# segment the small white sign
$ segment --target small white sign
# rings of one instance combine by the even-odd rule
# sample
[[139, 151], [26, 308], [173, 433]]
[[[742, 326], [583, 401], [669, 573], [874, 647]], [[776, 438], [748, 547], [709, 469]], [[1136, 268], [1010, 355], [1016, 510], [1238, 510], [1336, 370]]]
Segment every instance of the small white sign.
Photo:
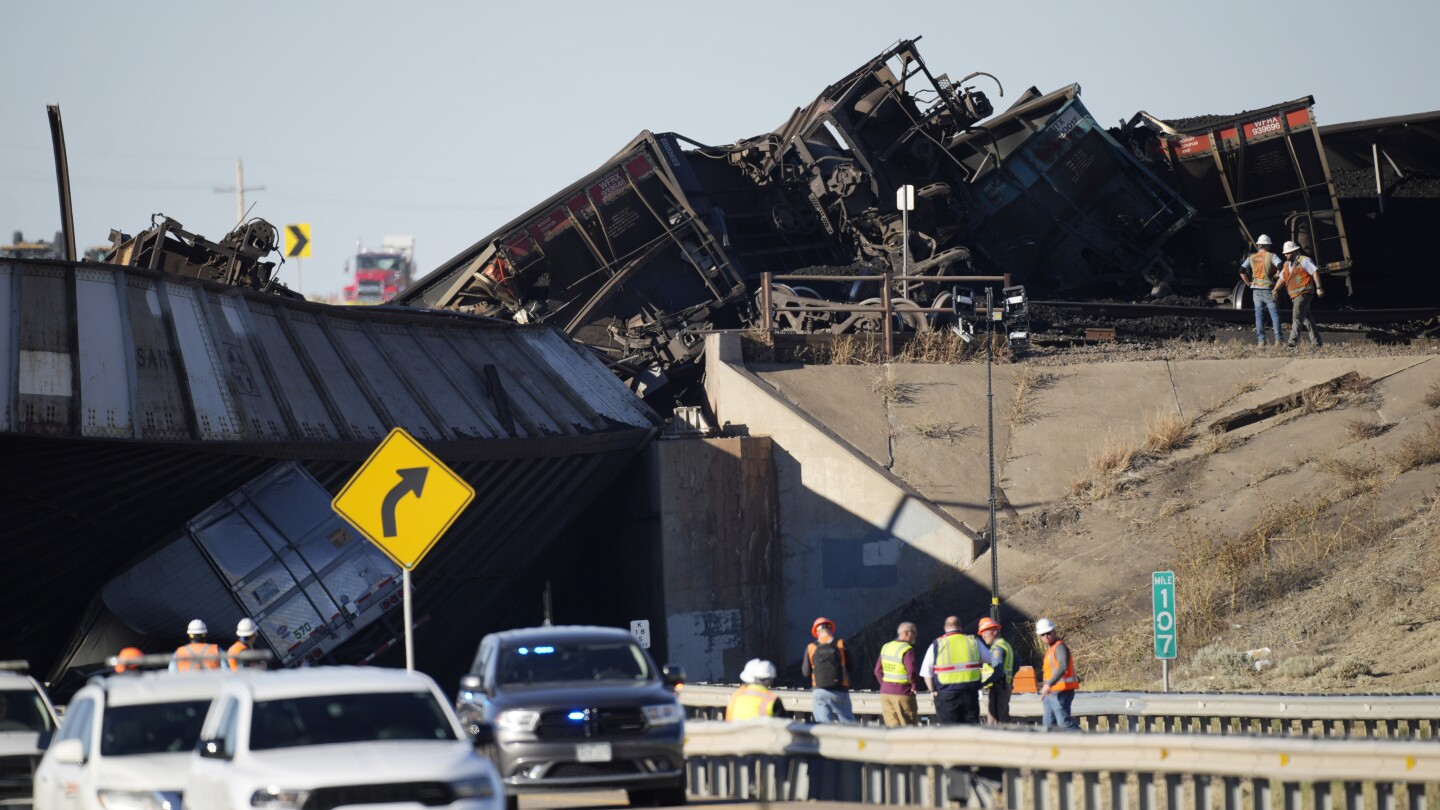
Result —
[[649, 649], [651, 642], [651, 633], [649, 620], [633, 620], [630, 625], [630, 631], [642, 648]]
[[896, 198], [897, 210], [904, 211], [914, 210], [915, 204], [915, 186], [906, 184], [897, 189]]

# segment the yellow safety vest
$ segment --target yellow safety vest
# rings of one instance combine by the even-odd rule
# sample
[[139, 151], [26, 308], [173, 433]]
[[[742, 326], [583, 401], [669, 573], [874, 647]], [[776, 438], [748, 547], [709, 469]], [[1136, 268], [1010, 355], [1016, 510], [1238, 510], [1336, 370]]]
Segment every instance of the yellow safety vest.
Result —
[[729, 699], [726, 714], [726, 721], [739, 721], [774, 716], [778, 694], [762, 686], [747, 684], [736, 690]]
[[[1003, 667], [1005, 674], [1004, 682], [1008, 686], [1013, 685], [1015, 653], [1013, 649], [1005, 639], [997, 637], [991, 649], [1000, 649], [1004, 657]], [[994, 668], [990, 663], [985, 663], [982, 668], [982, 680], [988, 680], [992, 675]]]
[[883, 646], [880, 653], [882, 670], [882, 681], [887, 683], [902, 684], [910, 684], [910, 676], [904, 665], [904, 657], [912, 648], [912, 644], [897, 639], [889, 642]]
[[937, 649], [933, 671], [940, 685], [980, 683], [982, 665], [979, 640], [972, 636], [957, 632], [945, 634], [935, 641]]

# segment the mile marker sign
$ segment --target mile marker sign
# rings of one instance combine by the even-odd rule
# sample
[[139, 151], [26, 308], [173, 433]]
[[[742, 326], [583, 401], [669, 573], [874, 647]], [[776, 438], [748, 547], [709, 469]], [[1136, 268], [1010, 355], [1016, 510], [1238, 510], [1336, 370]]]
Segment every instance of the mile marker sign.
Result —
[[423, 447], [401, 427], [394, 428], [334, 499], [331, 508], [407, 571], [412, 570], [470, 503], [475, 493], [469, 484]]
[[1168, 571], [1152, 573], [1152, 584], [1155, 658], [1163, 660], [1175, 659], [1177, 655], [1178, 640], [1176, 628], [1176, 614], [1174, 572]]

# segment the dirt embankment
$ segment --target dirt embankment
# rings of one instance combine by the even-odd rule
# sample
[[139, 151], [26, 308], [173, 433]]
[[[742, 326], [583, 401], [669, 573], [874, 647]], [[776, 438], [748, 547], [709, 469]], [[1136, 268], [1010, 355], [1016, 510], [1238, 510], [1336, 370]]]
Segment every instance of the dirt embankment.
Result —
[[[1056, 620], [1076, 650], [1087, 689], [1159, 689], [1160, 666], [1152, 655], [1150, 572], [1175, 570], [1180, 617], [1180, 657], [1172, 670], [1172, 686], [1183, 689], [1300, 692], [1337, 691], [1440, 692], [1440, 502], [1440, 357], [1432, 346], [1381, 347], [1353, 344], [1292, 351], [1203, 342], [1038, 352], [996, 367], [994, 379], [1001, 510], [999, 569], [1007, 637], [1038, 665], [1029, 627], [1041, 615]], [[814, 412], [842, 437], [976, 530], [985, 527], [986, 398], [983, 368], [917, 363], [868, 368], [778, 367], [758, 372], [785, 396]], [[972, 621], [987, 612], [991, 562], [988, 553], [956, 582], [875, 619], [879, 640], [901, 619], [916, 621], [925, 637], [950, 613]], [[877, 408], [890, 440], [875, 436]]]

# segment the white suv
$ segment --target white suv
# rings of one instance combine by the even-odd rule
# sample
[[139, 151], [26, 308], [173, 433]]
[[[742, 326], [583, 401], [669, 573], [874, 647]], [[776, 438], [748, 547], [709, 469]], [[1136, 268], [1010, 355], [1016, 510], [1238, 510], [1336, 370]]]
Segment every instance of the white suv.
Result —
[[477, 754], [433, 681], [425, 674], [379, 668], [325, 667], [284, 671], [241, 673], [229, 681], [215, 700], [202, 728], [200, 744], [191, 760], [185, 790], [186, 805], [201, 810], [264, 808], [290, 810], [383, 804], [387, 808], [444, 806], [456, 810], [503, 810], [504, 790], [490, 762]]
[[93, 679], [70, 700], [62, 723], [35, 773], [34, 810], [179, 810], [185, 769], [200, 736], [201, 722], [227, 674], [219, 671], [183, 672], [158, 672], [123, 674]]
[[31, 677], [24, 674], [25, 662], [0, 662], [0, 808], [29, 807], [32, 799], [32, 776], [41, 755], [39, 740], [43, 737], [48, 739], [58, 725], [54, 709], [44, 689]]

